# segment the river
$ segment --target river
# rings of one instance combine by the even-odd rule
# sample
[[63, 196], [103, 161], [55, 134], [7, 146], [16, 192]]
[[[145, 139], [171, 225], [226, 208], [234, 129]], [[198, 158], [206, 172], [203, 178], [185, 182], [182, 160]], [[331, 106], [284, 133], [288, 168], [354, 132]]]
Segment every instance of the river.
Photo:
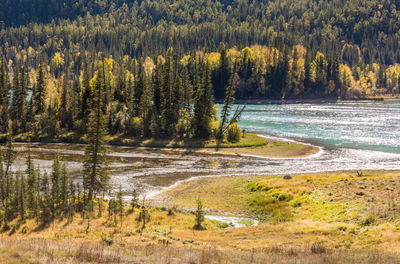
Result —
[[[200, 153], [191, 153], [178, 151], [121, 147], [111, 147], [109, 153], [111, 184], [116, 189], [121, 185], [126, 194], [130, 194], [132, 190], [140, 186], [149, 194], [155, 194], [175, 184], [195, 177], [231, 175], [289, 174], [327, 171], [350, 170], [383, 169], [400, 169], [400, 105], [377, 103], [373, 104], [346, 103], [321, 105], [315, 104], [287, 105], [248, 105], [239, 124], [248, 132], [255, 132], [261, 134], [293, 139], [315, 144], [321, 147], [321, 151], [317, 154], [306, 158], [261, 158], [256, 157]], [[80, 181], [84, 149], [83, 145], [49, 144], [32, 144], [31, 147], [35, 162], [42, 170], [50, 172], [53, 157], [59, 152], [75, 179]], [[27, 149], [27, 144], [17, 144], [16, 148], [18, 152], [14, 170], [25, 170], [24, 161]]]

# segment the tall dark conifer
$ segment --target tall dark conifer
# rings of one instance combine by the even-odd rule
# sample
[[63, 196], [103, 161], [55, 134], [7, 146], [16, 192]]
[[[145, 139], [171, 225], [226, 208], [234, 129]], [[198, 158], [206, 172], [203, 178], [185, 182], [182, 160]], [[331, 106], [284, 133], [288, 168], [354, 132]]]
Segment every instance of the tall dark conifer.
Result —
[[108, 176], [106, 167], [106, 136], [107, 134], [105, 126], [105, 120], [103, 111], [104, 83], [105, 83], [104, 76], [104, 60], [99, 66], [94, 84], [93, 91], [94, 95], [91, 114], [90, 114], [87, 137], [88, 141], [85, 152], [86, 159], [84, 163], [84, 185], [86, 190], [88, 190], [88, 200], [92, 201], [95, 195], [107, 189], [109, 177]]
[[42, 59], [39, 64], [37, 80], [35, 88], [35, 91], [33, 95], [34, 100], [35, 112], [37, 114], [41, 114], [45, 111], [45, 107], [46, 87], [45, 76], [44, 67], [44, 63]]

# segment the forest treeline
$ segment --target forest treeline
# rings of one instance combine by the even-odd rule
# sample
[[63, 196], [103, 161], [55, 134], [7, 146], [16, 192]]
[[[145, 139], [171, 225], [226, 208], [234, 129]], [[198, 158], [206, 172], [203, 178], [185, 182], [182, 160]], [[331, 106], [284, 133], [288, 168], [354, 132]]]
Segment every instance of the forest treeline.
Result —
[[[148, 57], [133, 58], [126, 55], [119, 60], [101, 53], [73, 55], [69, 53], [56, 53], [51, 59], [49, 64], [40, 59], [35, 67], [30, 67], [22, 57], [14, 66], [7, 65], [5, 59], [0, 59], [0, 104], [1, 132], [6, 132], [8, 121], [12, 121], [13, 134], [27, 133], [33, 140], [43, 137], [52, 138], [70, 133], [83, 136], [88, 132], [89, 116], [96, 98], [100, 95], [107, 132], [113, 135], [122, 135], [140, 138], [154, 138], [205, 139], [221, 137], [221, 127], [225, 132], [232, 122], [229, 111], [217, 119], [217, 109], [214, 103], [214, 99], [224, 99], [229, 109], [235, 98], [245, 99], [330, 98], [359, 98], [381, 93], [399, 94], [400, 64], [385, 66], [373, 63], [353, 68], [341, 61], [338, 49], [335, 44], [331, 53], [324, 53], [297, 45], [292, 48], [281, 42], [277, 48], [257, 45], [241, 49], [221, 47], [218, 52], [193, 52], [183, 55], [171, 48], [165, 53], [154, 58]], [[96, 89], [102, 89], [101, 95], [96, 94]]]
[[400, 38], [400, 1], [346, 0], [323, 1], [309, 0], [262, 1], [248, 0], [236, 0], [232, 1], [220, 0], [160, 0], [117, 0], [88, 1], [66, 0], [23, 0], [11, 1], [5, 0], [0, 2], [0, 33], [1, 53], [9, 60], [15, 61], [19, 56], [27, 56], [28, 62], [42, 57], [49, 60], [57, 52], [76, 54], [85, 52], [96, 53], [100, 51], [119, 59], [126, 54], [132, 57], [149, 56], [153, 57], [163, 53], [171, 46], [185, 54], [192, 50], [217, 51], [223, 42], [228, 47], [236, 46], [240, 49], [256, 44], [272, 46], [281, 40], [290, 47], [297, 45], [307, 46], [312, 50], [319, 49], [323, 53], [331, 53], [336, 41], [341, 61], [351, 67], [375, 63], [389, 65], [396, 63], [400, 60], [399, 42]]

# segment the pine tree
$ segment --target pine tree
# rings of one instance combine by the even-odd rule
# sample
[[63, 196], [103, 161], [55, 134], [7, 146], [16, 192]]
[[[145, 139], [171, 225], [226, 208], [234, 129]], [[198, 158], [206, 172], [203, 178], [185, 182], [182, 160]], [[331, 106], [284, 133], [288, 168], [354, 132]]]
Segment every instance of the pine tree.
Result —
[[26, 170], [25, 172], [27, 176], [27, 184], [30, 188], [27, 188], [27, 207], [31, 212], [35, 211], [37, 206], [36, 201], [36, 192], [37, 194], [36, 188], [37, 184], [36, 173], [33, 162], [31, 154], [31, 150], [29, 148], [26, 163]]
[[225, 46], [223, 45], [220, 52], [220, 66], [214, 71], [213, 78], [212, 78], [215, 89], [215, 97], [218, 99], [223, 98], [225, 91], [224, 89], [228, 84], [230, 76], [229, 62], [228, 61], [227, 52]]
[[[5, 63], [3, 57], [0, 61], [0, 124], [8, 124], [9, 115], [8, 107], [9, 109], [9, 86], [10, 88], [8, 74]], [[8, 126], [4, 125], [0, 127], [0, 132], [6, 132]]]
[[121, 103], [127, 103], [127, 88], [126, 77], [126, 73], [124, 65], [120, 64], [120, 66], [118, 72], [117, 82], [114, 93], [114, 99], [120, 102]]
[[37, 83], [36, 81], [35, 91], [33, 95], [35, 106], [35, 114], [41, 114], [46, 110], [45, 106], [46, 88], [45, 75], [44, 68], [44, 64], [43, 60], [41, 60], [39, 65], [38, 72]]
[[61, 166], [61, 172], [60, 189], [60, 198], [59, 196], [60, 204], [60, 208], [62, 212], [62, 217], [63, 217], [67, 214], [68, 208], [68, 200], [69, 192], [68, 194], [69, 181], [69, 177], [67, 169], [65, 164], [64, 162]]
[[86, 122], [88, 119], [90, 111], [91, 106], [91, 102], [90, 100], [92, 96], [91, 90], [90, 87], [90, 78], [88, 64], [86, 61], [83, 64], [83, 78], [82, 85], [81, 100], [81, 105], [80, 118], [84, 120]]
[[304, 86], [307, 94], [310, 91], [312, 82], [311, 75], [311, 53], [309, 49], [307, 49], [304, 68], [305, 73], [304, 80]]
[[121, 185], [119, 188], [119, 192], [117, 194], [118, 210], [118, 211], [120, 218], [120, 224], [122, 228], [123, 217], [124, 215], [124, 207], [123, 196], [124, 194], [122, 190], [122, 189]]
[[40, 220], [41, 224], [46, 226], [50, 224], [53, 219], [53, 215], [52, 209], [53, 205], [52, 196], [50, 192], [49, 180], [47, 174], [45, 173], [42, 180], [41, 187], [41, 192], [42, 194], [40, 198]]
[[56, 216], [59, 212], [60, 208], [60, 195], [61, 191], [60, 188], [61, 170], [60, 157], [58, 153], [57, 153], [55, 158], [53, 161], [51, 177], [51, 192], [52, 200], [54, 204], [54, 210], [53, 212]]
[[61, 92], [61, 100], [60, 109], [58, 110], [60, 123], [62, 128], [67, 128], [68, 126], [68, 113], [69, 95], [68, 91], [70, 90], [69, 87], [69, 80], [68, 78], [69, 72], [67, 67], [62, 77]]
[[175, 72], [172, 52], [172, 49], [169, 49], [166, 56], [166, 61], [164, 65], [164, 69], [162, 85], [161, 94], [162, 101], [161, 104], [161, 120], [163, 131], [167, 136], [172, 136], [175, 130], [175, 127], [178, 121], [178, 114], [173, 106], [173, 102], [174, 78], [174, 74]]
[[26, 218], [26, 198], [25, 200], [26, 194], [26, 180], [24, 176], [21, 176], [20, 180], [19, 193], [18, 191], [19, 201], [19, 213], [20, 219], [24, 222]]
[[142, 69], [139, 75], [139, 84], [142, 88], [142, 92], [140, 100], [139, 111], [143, 121], [143, 132], [142, 134], [144, 138], [148, 137], [150, 134], [150, 129], [152, 114], [152, 100], [153, 96], [152, 92], [151, 87], [149, 84], [148, 78], [145, 73], [144, 69]]
[[338, 52], [336, 43], [335, 42], [332, 57], [332, 73], [331, 75], [333, 80], [335, 84], [335, 90], [334, 95], [337, 97], [339, 97], [341, 93], [342, 83], [341, 85], [340, 74], [340, 60]]
[[11, 109], [11, 115], [13, 122], [13, 127], [14, 131], [18, 131], [20, 129], [24, 129], [25, 124], [26, 104], [27, 91], [26, 90], [26, 81], [25, 70], [23, 66], [20, 65], [16, 67], [14, 72], [13, 87], [13, 95]]
[[66, 201], [68, 201], [68, 223], [71, 223], [73, 220], [76, 208], [76, 204], [75, 203], [76, 199], [75, 192], [75, 187], [72, 180], [69, 183], [69, 187], [70, 199]]
[[193, 228], [193, 229], [198, 230], [202, 230], [204, 229], [203, 225], [204, 219], [205, 221], [203, 208], [202, 203], [202, 202], [199, 198], [197, 201], [197, 208], [195, 212], [195, 224]]
[[4, 159], [5, 165], [5, 172], [4, 177], [5, 175], [6, 179], [10, 178], [9, 176], [11, 167], [14, 161], [15, 156], [13, 142], [12, 131], [12, 127], [11, 122], [9, 122], [8, 127], [6, 143], [6, 147], [5, 160]]
[[99, 67], [93, 89], [94, 93], [92, 111], [90, 115], [87, 138], [88, 138], [88, 143], [85, 150], [85, 155], [86, 159], [84, 163], [84, 186], [88, 191], [88, 200], [91, 201], [97, 193], [107, 189], [109, 178], [107, 174], [106, 163], [106, 131], [103, 110], [103, 105], [104, 73], [104, 61]]
[[163, 65], [160, 57], [159, 59], [158, 57], [156, 67], [153, 72], [152, 84], [153, 86], [153, 103], [155, 111], [156, 117], [157, 117], [162, 113], [161, 108], [162, 110], [162, 98], [161, 89], [163, 77], [163, 73], [162, 71]]
[[9, 85], [8, 74], [5, 63], [4, 59], [3, 57], [0, 61], [0, 107], [7, 106], [8, 106], [8, 101]]
[[193, 90], [192, 85], [190, 81], [190, 77], [189, 75], [188, 68], [187, 67], [183, 67], [183, 69], [181, 73], [181, 80], [183, 88], [183, 100], [184, 108], [189, 116], [191, 116], [192, 112], [193, 94]]
[[1, 205], [5, 206], [4, 205], [5, 196], [6, 180], [5, 173], [3, 163], [3, 154], [1, 148], [0, 149], [0, 199]]
[[209, 64], [207, 63], [204, 71], [202, 84], [200, 88], [196, 93], [196, 97], [194, 107], [194, 131], [196, 138], [203, 139], [208, 139], [211, 135], [211, 121], [213, 117], [213, 109], [214, 105], [213, 100], [213, 89], [211, 81], [211, 74]]

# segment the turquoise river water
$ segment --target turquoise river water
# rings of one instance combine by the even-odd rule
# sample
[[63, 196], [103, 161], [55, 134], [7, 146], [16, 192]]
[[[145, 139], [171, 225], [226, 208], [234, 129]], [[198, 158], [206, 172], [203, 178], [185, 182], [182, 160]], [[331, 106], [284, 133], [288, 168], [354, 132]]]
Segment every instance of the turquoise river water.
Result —
[[320, 145], [329, 148], [345, 148], [362, 149], [394, 153], [400, 153], [400, 103], [389, 103], [345, 102], [347, 103], [323, 104], [298, 104], [276, 105], [247, 105], [241, 119], [240, 126], [248, 131], [272, 135], [285, 138], [292, 138]]

